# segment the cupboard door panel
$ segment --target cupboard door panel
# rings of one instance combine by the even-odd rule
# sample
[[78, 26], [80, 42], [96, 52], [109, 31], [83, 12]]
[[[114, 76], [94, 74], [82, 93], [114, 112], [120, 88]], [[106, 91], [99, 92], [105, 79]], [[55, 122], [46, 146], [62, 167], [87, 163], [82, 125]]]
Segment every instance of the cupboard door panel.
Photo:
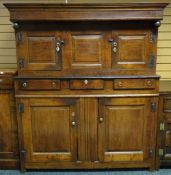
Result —
[[61, 68], [61, 64], [62, 58], [60, 54], [60, 57], [56, 49], [58, 40], [61, 40], [61, 33], [59, 32], [52, 32], [54, 31], [48, 32], [35, 32], [31, 31], [33, 32], [22, 32], [23, 38], [23, 42], [21, 46], [21, 50], [19, 47], [20, 54], [20, 58], [18, 59], [23, 58], [24, 60], [24, 65], [20, 67], [19, 68], [23, 70], [25, 69], [30, 70], [60, 70]]
[[68, 66], [72, 69], [98, 69], [109, 68], [111, 64], [110, 63], [110, 59], [107, 57], [111, 54], [107, 53], [110, 52], [110, 48], [108, 42], [108, 38], [110, 38], [110, 32], [98, 31], [88, 31], [80, 32], [72, 31], [68, 33], [69, 43], [69, 47], [66, 52], [70, 49], [69, 55], [70, 53], [70, 66]]
[[137, 69], [148, 69], [149, 59], [151, 46], [150, 41], [150, 32], [148, 31], [143, 31], [129, 30], [125, 31], [120, 30], [122, 31], [113, 31], [112, 35], [114, 40], [115, 45], [112, 46], [112, 66], [113, 68], [133, 70]]
[[77, 114], [76, 107], [76, 100], [66, 99], [32, 99], [28, 100], [23, 100], [25, 106], [27, 106], [22, 118], [23, 136], [24, 144], [24, 148], [26, 151], [26, 162], [41, 162], [62, 161], [75, 161], [77, 158], [77, 138], [76, 123], [75, 124], [72, 122], [76, 122], [76, 112]]
[[[99, 114], [102, 122], [99, 123], [98, 131], [99, 133], [99, 156], [100, 160], [105, 162], [118, 161], [143, 161], [148, 159], [149, 157], [148, 153], [149, 149], [150, 138], [148, 136], [149, 132], [147, 127], [148, 125], [150, 115], [152, 115], [150, 109], [148, 105], [150, 106], [150, 101], [142, 98], [112, 98], [110, 99], [100, 99], [99, 110]], [[151, 128], [152, 130], [155, 128]]]

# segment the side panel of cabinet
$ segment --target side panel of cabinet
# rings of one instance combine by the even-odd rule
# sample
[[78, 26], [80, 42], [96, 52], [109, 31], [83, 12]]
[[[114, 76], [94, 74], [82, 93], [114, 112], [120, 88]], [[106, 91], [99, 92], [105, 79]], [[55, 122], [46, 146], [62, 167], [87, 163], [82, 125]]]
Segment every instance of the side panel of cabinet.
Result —
[[51, 162], [55, 161], [64, 162], [71, 162], [77, 160], [77, 117], [78, 113], [77, 108], [77, 101], [74, 99], [64, 99], [60, 98], [58, 99], [55, 98], [51, 99], [23, 99], [19, 101], [24, 105], [24, 112], [20, 113], [22, 129], [22, 137], [23, 143], [22, 148], [26, 151], [25, 158], [26, 163], [29, 162]]
[[15, 112], [15, 104], [13, 94], [11, 91], [1, 91], [0, 94], [0, 102], [1, 100], [0, 107], [0, 150], [0, 167], [3, 168], [7, 167], [8, 168], [17, 168], [18, 166], [18, 146], [17, 127], [17, 122]]
[[149, 153], [150, 149], [155, 149], [155, 113], [151, 112], [150, 103], [150, 99], [148, 98], [105, 98], [100, 100], [99, 105], [99, 116], [103, 119], [99, 125], [98, 130], [98, 135], [99, 141], [98, 145], [99, 149], [99, 159], [104, 162], [119, 161], [121, 162], [126, 161], [130, 162], [131, 161], [141, 161], [139, 162], [147, 161], [151, 158]]

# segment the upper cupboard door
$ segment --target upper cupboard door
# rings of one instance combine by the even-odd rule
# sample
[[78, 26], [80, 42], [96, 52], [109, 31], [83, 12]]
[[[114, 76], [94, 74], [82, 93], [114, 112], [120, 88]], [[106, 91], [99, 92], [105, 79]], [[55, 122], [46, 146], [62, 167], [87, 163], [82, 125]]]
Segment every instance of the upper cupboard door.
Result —
[[61, 33], [59, 32], [55, 32], [51, 31], [43, 32], [29, 31], [31, 32], [22, 32], [22, 42], [20, 46], [18, 46], [18, 64], [19, 70], [46, 70], [59, 70], [61, 69], [62, 49], [64, 43], [61, 39]]
[[94, 70], [107, 68], [111, 68], [111, 63], [109, 57], [110, 53], [110, 46], [107, 40], [111, 37], [110, 32], [106, 31], [87, 31], [83, 30], [85, 31], [71, 31], [67, 33], [68, 42], [68, 48], [66, 44], [65, 50], [67, 48], [68, 57], [69, 57], [67, 64], [69, 63], [68, 67], [72, 70], [77, 69], [86, 70], [91, 71], [89, 70]]
[[113, 69], [130, 70], [147, 70], [153, 68], [155, 64], [154, 56], [152, 47], [153, 45], [150, 39], [150, 31], [148, 30], [116, 30], [118, 31], [113, 31], [111, 41], [111, 47], [112, 53], [111, 57], [112, 61], [112, 67]]

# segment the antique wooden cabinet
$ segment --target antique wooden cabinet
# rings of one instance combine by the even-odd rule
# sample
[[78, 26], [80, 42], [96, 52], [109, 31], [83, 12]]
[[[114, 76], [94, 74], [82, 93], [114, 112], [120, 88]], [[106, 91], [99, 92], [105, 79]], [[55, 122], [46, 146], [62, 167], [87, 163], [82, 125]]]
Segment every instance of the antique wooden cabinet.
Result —
[[158, 114], [159, 118], [159, 129], [158, 127], [159, 132], [158, 141], [159, 145], [159, 149], [160, 165], [163, 166], [170, 166], [171, 164], [171, 118], [171, 113], [170, 115], [171, 109], [171, 93], [169, 92], [161, 92], [160, 94], [159, 107], [158, 111], [159, 110]]
[[26, 169], [51, 168], [65, 169], [94, 168], [128, 168], [139, 167], [155, 169], [156, 159], [156, 138], [159, 76], [156, 75], [156, 52], [158, 28], [163, 16], [163, 10], [167, 3], [115, 3], [113, 4], [4, 4], [10, 11], [10, 17], [16, 32], [17, 59], [18, 65], [18, 75], [15, 82], [16, 101], [19, 131], [20, 155], [22, 170]]
[[13, 78], [17, 71], [13, 70], [0, 70], [0, 102], [1, 100], [0, 107], [0, 169], [7, 168], [18, 168], [19, 166], [19, 156], [17, 130], [17, 119], [15, 114], [16, 112], [15, 108], [14, 91], [14, 83]]

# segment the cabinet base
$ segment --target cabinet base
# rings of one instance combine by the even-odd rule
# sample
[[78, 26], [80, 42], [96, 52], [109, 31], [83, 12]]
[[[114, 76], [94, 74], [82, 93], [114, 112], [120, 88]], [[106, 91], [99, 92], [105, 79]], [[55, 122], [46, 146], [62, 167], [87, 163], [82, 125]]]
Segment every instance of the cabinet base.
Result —
[[0, 163], [0, 169], [19, 169], [20, 165], [19, 161], [17, 160], [12, 160], [14, 159], [8, 160], [2, 160], [1, 158]]
[[79, 162], [80, 163], [68, 162], [63, 163], [55, 162], [57, 163], [53, 162], [55, 163], [26, 163], [25, 165], [25, 169], [104, 169], [121, 168], [146, 168], [151, 170], [149, 171], [154, 171], [155, 169], [155, 167], [150, 164], [152, 163], [144, 162], [130, 162], [132, 163], [124, 162], [112, 162], [102, 163], [96, 162], [98, 163], [90, 162], [83, 162], [85, 163]]

